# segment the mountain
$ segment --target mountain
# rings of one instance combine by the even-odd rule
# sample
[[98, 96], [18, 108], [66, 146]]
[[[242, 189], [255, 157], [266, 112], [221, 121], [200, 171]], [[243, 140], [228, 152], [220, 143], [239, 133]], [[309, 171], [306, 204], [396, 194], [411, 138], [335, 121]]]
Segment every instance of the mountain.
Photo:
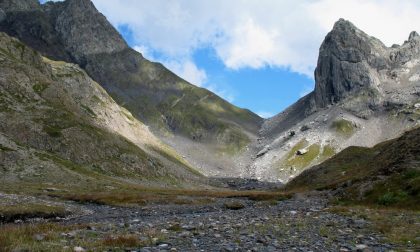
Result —
[[46, 57], [56, 61], [70, 62], [78, 65], [110, 95], [115, 102], [129, 111], [133, 117], [146, 125], [161, 141], [170, 146], [183, 158], [205, 175], [212, 176], [233, 176], [254, 177], [262, 180], [279, 181], [285, 183], [306, 169], [322, 162], [349, 146], [371, 147], [380, 142], [396, 137], [419, 124], [420, 114], [420, 36], [415, 32], [411, 33], [408, 40], [401, 45], [385, 46], [381, 41], [366, 34], [348, 21], [340, 19], [326, 37], [320, 48], [318, 63], [315, 72], [315, 90], [276, 116], [264, 121], [252, 112], [235, 107], [209, 91], [190, 84], [169, 71], [161, 64], [148, 61], [141, 54], [130, 48], [118, 32], [96, 8], [90, 0], [70, 0], [41, 4], [36, 0], [0, 0], [0, 30], [18, 39]]
[[420, 127], [403, 134], [401, 137], [383, 142], [371, 148], [361, 147], [348, 147], [330, 159], [319, 165], [305, 171], [288, 183], [287, 189], [296, 191], [305, 190], [319, 190], [328, 189], [333, 190], [335, 196], [342, 201], [371, 203], [378, 204], [412, 208], [418, 209], [420, 205], [420, 155]]
[[59, 186], [65, 188], [92, 190], [96, 188], [110, 187], [121, 184], [132, 184], [148, 186], [184, 186], [200, 184], [204, 181], [201, 175], [196, 171], [171, 148], [164, 144], [148, 130], [146, 126], [134, 118], [129, 111], [118, 105], [99, 84], [94, 81], [77, 65], [60, 61], [53, 61], [42, 56], [16, 39], [0, 32], [0, 178], [2, 191], [23, 186], [27, 188]]
[[379, 40], [369, 36], [348, 21], [340, 19], [326, 37], [320, 48], [318, 63], [315, 72], [315, 90], [295, 103], [283, 112], [264, 122], [260, 132], [259, 151], [253, 164], [257, 177], [262, 179], [288, 181], [304, 170], [325, 160], [349, 146], [358, 146], [371, 147], [378, 143], [398, 136], [406, 130], [414, 127], [420, 123], [420, 36], [415, 32], [411, 33], [408, 40], [401, 45], [387, 47]]
[[17, 38], [50, 59], [78, 64], [87, 74], [104, 88], [118, 104], [128, 109], [134, 117], [144, 123], [167, 144], [172, 146], [194, 166], [207, 175], [241, 175], [245, 165], [250, 163], [258, 132], [263, 120], [252, 112], [235, 107], [211, 92], [193, 85], [180, 78], [158, 63], [150, 62], [139, 53], [129, 47], [121, 36], [102, 14], [98, 12], [90, 0], [67, 0], [63, 2], [49, 2], [42, 5], [36, 0], [0, 0], [0, 30]]

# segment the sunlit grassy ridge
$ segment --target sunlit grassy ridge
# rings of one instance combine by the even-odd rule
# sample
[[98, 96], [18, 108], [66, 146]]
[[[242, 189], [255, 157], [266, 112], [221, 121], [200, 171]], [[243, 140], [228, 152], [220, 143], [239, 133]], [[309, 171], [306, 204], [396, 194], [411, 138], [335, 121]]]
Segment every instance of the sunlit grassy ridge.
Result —
[[344, 191], [339, 198], [344, 201], [381, 205], [391, 207], [398, 207], [415, 209], [419, 209], [420, 205], [420, 162], [418, 153], [420, 153], [420, 129], [418, 128], [404, 134], [399, 138], [387, 141], [379, 144], [372, 148], [356, 147], [350, 147], [342, 151], [332, 158], [319, 165], [304, 172], [287, 185], [287, 189], [291, 190], [330, 189], [344, 188]]

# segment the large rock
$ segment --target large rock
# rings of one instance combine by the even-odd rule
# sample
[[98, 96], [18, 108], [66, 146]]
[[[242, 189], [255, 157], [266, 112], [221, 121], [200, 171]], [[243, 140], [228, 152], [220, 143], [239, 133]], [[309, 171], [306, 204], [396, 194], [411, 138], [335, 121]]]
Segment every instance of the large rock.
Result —
[[323, 108], [330, 104], [333, 104], [354, 93], [364, 88], [375, 88], [378, 83], [377, 77], [372, 73], [371, 68], [380, 69], [386, 68], [388, 64], [388, 60], [384, 54], [386, 50], [385, 46], [378, 40], [365, 34], [348, 21], [341, 19], [334, 25], [333, 30], [327, 35], [321, 46], [318, 60], [318, 64], [315, 73], [315, 80], [316, 84], [315, 91], [315, 100], [317, 108]]
[[[298, 173], [307, 168], [323, 161], [332, 155], [349, 146], [372, 146], [380, 142], [397, 136], [408, 129], [420, 124], [420, 115], [415, 105], [420, 99], [420, 37], [416, 32], [412, 32], [403, 44], [387, 47], [379, 40], [366, 34], [348, 21], [340, 18], [326, 37], [320, 48], [318, 63], [315, 72], [315, 90], [292, 105], [283, 112], [265, 121], [261, 130], [261, 141], [256, 153], [265, 153], [256, 157], [253, 166], [258, 177], [270, 179], [280, 178], [282, 182], [286, 182]], [[299, 154], [303, 148], [309, 151], [304, 155], [294, 155]], [[300, 129], [305, 126], [310, 126], [305, 132]], [[272, 148], [268, 151], [264, 149], [267, 144]], [[293, 137], [289, 132], [298, 132]], [[296, 170], [289, 169], [293, 166]]]
[[90, 0], [69, 0], [64, 2], [53, 4], [54, 8], [46, 8], [48, 14], [54, 19], [55, 29], [64, 44], [65, 50], [71, 53], [78, 63], [83, 62], [88, 55], [104, 53], [111, 53], [121, 51], [128, 48], [128, 46], [122, 37], [101, 13], [100, 14]]

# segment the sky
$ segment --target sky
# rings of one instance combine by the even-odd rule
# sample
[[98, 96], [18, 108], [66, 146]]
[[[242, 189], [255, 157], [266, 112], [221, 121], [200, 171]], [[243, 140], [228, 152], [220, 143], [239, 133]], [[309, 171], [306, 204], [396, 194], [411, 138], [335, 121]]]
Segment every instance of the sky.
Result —
[[280, 112], [314, 89], [314, 74], [319, 48], [324, 38], [339, 18], [344, 18], [352, 22], [367, 33], [382, 40], [386, 45], [401, 44], [407, 39], [410, 32], [414, 30], [420, 31], [420, 1], [414, 0], [250, 0], [92, 0], [95, 5], [120, 32], [131, 47], [140, 52], [149, 60], [160, 62], [178, 75], [195, 85], [209, 89], [230, 102], [240, 107], [249, 109], [263, 117], [268, 118]]

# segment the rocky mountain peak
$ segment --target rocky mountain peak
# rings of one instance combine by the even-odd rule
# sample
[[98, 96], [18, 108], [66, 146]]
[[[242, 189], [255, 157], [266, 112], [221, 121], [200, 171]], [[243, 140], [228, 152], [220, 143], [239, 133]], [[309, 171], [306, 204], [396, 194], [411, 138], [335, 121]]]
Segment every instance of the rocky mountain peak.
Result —
[[333, 29], [326, 37], [320, 48], [318, 63], [315, 72], [316, 85], [314, 94], [315, 102], [317, 108], [323, 108], [340, 100], [346, 97], [351, 93], [355, 92], [363, 88], [368, 88], [375, 85], [375, 80], [370, 73], [370, 67], [380, 68], [384, 68], [387, 64], [384, 54], [386, 47], [377, 39], [369, 36], [355, 26], [351, 22], [341, 19], [335, 23]]
[[408, 42], [409, 41], [419, 40], [420, 39], [420, 35], [415, 31], [412, 31], [409, 36]]
[[67, 50], [75, 57], [77, 62], [82, 63], [87, 55], [118, 52], [128, 48], [127, 44], [118, 32], [107, 20], [105, 16], [98, 11], [90, 0], [66, 0], [68, 1], [55, 3], [44, 9], [55, 21], [55, 29], [60, 36]]

